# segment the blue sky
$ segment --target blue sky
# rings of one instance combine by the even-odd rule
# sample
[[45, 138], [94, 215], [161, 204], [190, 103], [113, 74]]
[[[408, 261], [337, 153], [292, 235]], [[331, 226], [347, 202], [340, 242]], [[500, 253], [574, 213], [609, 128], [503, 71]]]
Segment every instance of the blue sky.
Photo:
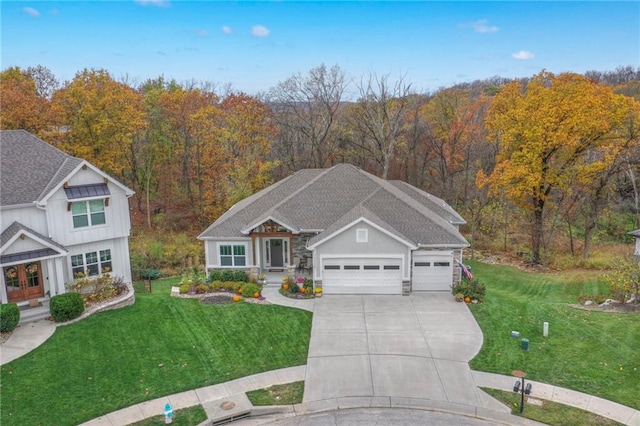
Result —
[[252, 94], [267, 90], [295, 73], [304, 73], [323, 63], [329, 66], [337, 64], [356, 80], [371, 72], [396, 78], [403, 74], [417, 91], [431, 91], [457, 83], [499, 75], [505, 77], [527, 77], [546, 69], [553, 72], [599, 70], [612, 70], [619, 66], [640, 65], [640, 1], [592, 2], [456, 1], [299, 2], [281, 1], [247, 2], [158, 0], [122, 1], [1, 1], [1, 67], [45, 65], [62, 81], [72, 79], [75, 73], [85, 68], [105, 68], [116, 79], [128, 78], [136, 83], [163, 75], [167, 79], [206, 81], [222, 84], [231, 83], [233, 89]]

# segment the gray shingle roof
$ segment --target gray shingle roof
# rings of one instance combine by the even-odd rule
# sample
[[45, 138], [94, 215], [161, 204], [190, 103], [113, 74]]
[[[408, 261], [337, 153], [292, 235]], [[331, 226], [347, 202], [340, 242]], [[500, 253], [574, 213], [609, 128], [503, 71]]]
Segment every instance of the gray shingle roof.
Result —
[[40, 200], [82, 162], [82, 160], [68, 155], [24, 130], [1, 130], [0, 135], [0, 206], [27, 204]]
[[390, 232], [416, 245], [440, 245], [464, 247], [468, 244], [455, 225], [466, 223], [453, 209], [440, 199], [402, 182], [388, 182], [349, 164], [339, 164], [328, 169], [308, 169], [300, 171], [242, 201], [228, 211], [201, 234], [198, 238], [232, 238], [243, 237], [242, 230], [264, 218], [272, 217], [301, 231], [324, 231], [309, 242], [318, 241], [360, 217], [365, 217]]

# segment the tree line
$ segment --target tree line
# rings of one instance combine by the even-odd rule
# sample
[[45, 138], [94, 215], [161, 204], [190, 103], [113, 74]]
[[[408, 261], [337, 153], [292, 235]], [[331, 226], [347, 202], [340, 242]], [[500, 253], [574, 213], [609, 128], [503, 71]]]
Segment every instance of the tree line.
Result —
[[446, 200], [468, 220], [466, 232], [473, 244], [483, 238], [504, 241], [504, 248], [526, 246], [532, 261], [541, 263], [559, 235], [568, 242], [569, 249], [588, 258], [590, 245], [603, 214], [613, 210], [631, 216], [636, 227], [640, 206], [638, 190], [640, 99], [640, 68], [619, 67], [615, 71], [553, 74], [544, 70], [530, 78], [511, 80], [498, 77], [442, 88], [432, 93], [418, 93], [404, 74], [397, 77], [372, 73], [355, 79], [338, 66], [318, 66], [305, 73], [297, 73], [254, 97], [208, 82], [178, 82], [159, 77], [138, 84], [116, 80], [105, 70], [85, 69], [63, 84], [45, 67], [7, 68], [0, 73], [1, 129], [26, 129], [70, 154], [87, 159], [136, 191], [133, 208], [144, 214], [151, 228], [155, 214], [173, 214], [176, 228], [201, 227], [209, 224], [237, 201], [302, 168], [325, 168], [345, 161], [386, 179], [401, 179]]

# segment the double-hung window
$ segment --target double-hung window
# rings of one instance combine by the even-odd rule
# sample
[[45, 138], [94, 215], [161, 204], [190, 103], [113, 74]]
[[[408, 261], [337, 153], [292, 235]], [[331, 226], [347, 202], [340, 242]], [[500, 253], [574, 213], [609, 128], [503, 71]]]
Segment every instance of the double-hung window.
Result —
[[246, 246], [243, 244], [228, 244], [219, 246], [220, 264], [222, 266], [246, 266]]
[[102, 250], [84, 253], [84, 254], [71, 255], [71, 264], [74, 277], [83, 276], [95, 276], [104, 273], [110, 272], [112, 268], [111, 255], [110, 249], [106, 250]]
[[97, 199], [93, 200], [71, 202], [71, 209], [74, 228], [78, 228], [90, 226], [101, 225], [106, 223], [105, 210], [105, 203], [104, 199]]

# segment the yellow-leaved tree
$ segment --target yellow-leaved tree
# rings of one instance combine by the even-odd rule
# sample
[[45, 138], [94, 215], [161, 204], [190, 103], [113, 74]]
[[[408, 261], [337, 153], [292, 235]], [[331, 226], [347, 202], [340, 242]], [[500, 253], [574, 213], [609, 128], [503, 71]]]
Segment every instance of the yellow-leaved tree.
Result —
[[132, 142], [134, 137], [146, 124], [141, 95], [133, 89], [122, 83], [115, 81], [106, 70], [85, 70], [77, 73], [74, 79], [54, 94], [52, 104], [61, 126], [60, 147], [69, 154], [83, 158], [105, 171], [130, 184], [134, 181], [130, 171], [135, 170]]
[[490, 142], [497, 144], [498, 150], [495, 168], [487, 175], [480, 172], [476, 181], [480, 187], [488, 185], [490, 194], [502, 194], [531, 215], [531, 240], [532, 262], [540, 263], [543, 244], [545, 213], [552, 205], [552, 197], [556, 191], [565, 191], [575, 184], [585, 182], [597, 175], [619, 157], [620, 151], [630, 149], [621, 139], [629, 112], [628, 98], [614, 94], [611, 88], [594, 82], [581, 75], [570, 73], [557, 75], [543, 71], [527, 81], [514, 81], [505, 85], [495, 97], [487, 114], [486, 123]]

